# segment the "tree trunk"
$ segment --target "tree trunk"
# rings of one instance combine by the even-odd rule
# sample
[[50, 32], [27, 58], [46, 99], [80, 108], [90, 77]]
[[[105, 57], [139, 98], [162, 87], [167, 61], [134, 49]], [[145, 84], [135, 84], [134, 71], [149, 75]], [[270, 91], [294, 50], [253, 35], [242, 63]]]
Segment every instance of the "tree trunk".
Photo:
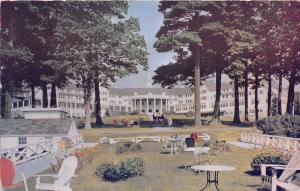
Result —
[[244, 117], [246, 122], [249, 122], [249, 118], [248, 107], [248, 72], [247, 70], [244, 74], [245, 85], [244, 88], [244, 105], [245, 103], [244, 107], [245, 105], [244, 110]]
[[287, 106], [286, 113], [293, 115], [294, 105], [294, 98], [295, 94], [294, 89], [296, 82], [296, 72], [294, 69], [291, 73], [291, 75], [289, 79], [289, 83], [288, 94]]
[[52, 108], [57, 108], [56, 92], [56, 86], [54, 82], [51, 84], [51, 91], [50, 106]]
[[[195, 58], [195, 95], [194, 99], [195, 103], [195, 126], [199, 127], [200, 126], [202, 125], [201, 118], [201, 110], [200, 93], [200, 87], [201, 83], [200, 74], [200, 63], [199, 52], [199, 48], [196, 48], [195, 53], [196, 51]], [[198, 47], [198, 45], [195, 46]]]
[[35, 86], [33, 85], [31, 85], [31, 102], [32, 108], [35, 108], [36, 107], [35, 98]]
[[101, 110], [100, 95], [99, 85], [99, 81], [95, 79], [94, 81], [95, 89], [95, 109], [96, 125], [98, 127], [102, 127], [103, 123], [101, 116]]
[[267, 115], [270, 116], [272, 115], [271, 108], [272, 110], [272, 82], [271, 73], [268, 78], [268, 94], [267, 103], [268, 101], [267, 106], [268, 108]]
[[221, 83], [222, 77], [221, 79], [222, 74], [222, 70], [217, 68], [216, 71], [216, 94], [214, 108], [213, 112], [213, 116], [211, 124], [220, 124], [220, 106], [221, 90]]
[[278, 114], [281, 115], [282, 115], [282, 74], [280, 74], [279, 79], [278, 94], [278, 98], [277, 96], [278, 102], [277, 100], [278, 106]]
[[[2, 100], [1, 99], [3, 106], [3, 112], [4, 116], [2, 117], [9, 119], [11, 118], [12, 102], [12, 80], [13, 76], [12, 73], [13, 67], [12, 69], [12, 64], [7, 64], [7, 69], [5, 75], [3, 74], [1, 75], [5, 76], [4, 79], [5, 77], [4, 84], [1, 80], [4, 96]], [[10, 15], [8, 18], [9, 19], [8, 23], [9, 22], [8, 32], [9, 38], [8, 43], [11, 48], [15, 47], [14, 46], [14, 36], [15, 38], [13, 27], [15, 23], [15, 20], [13, 14], [13, 4], [11, 3], [7, 10]]]
[[255, 120], [256, 122], [259, 120], [258, 113], [259, 115], [258, 104], [258, 93], [259, 83], [258, 74], [255, 74]]
[[42, 93], [43, 101], [42, 105], [43, 103], [42, 107], [44, 108], [47, 108], [48, 106], [48, 97], [47, 88], [47, 84], [43, 82], [42, 85], [41, 89], [42, 87]]
[[2, 84], [1, 95], [1, 118], [5, 118], [5, 102], [6, 104], [5, 99], [5, 91], [6, 91], [4, 86]]
[[235, 100], [234, 113], [234, 117], [233, 122], [236, 123], [240, 123], [239, 107], [239, 89], [238, 78], [239, 77], [235, 76], [234, 81], [234, 88]]
[[84, 87], [84, 97], [85, 113], [85, 128], [91, 128], [91, 82], [88, 82], [86, 87]]
[[[198, 44], [197, 43], [193, 43], [191, 47], [192, 49], [192, 53], [194, 65], [194, 74], [195, 82], [194, 86], [195, 92], [194, 98], [195, 110], [195, 115], [194, 122], [195, 126], [199, 127], [202, 126], [201, 117], [201, 110], [200, 91], [201, 79], [200, 72], [201, 74], [200, 63], [200, 48]], [[195, 15], [193, 18], [193, 23], [191, 26], [191, 31], [198, 32], [198, 31], [200, 27], [199, 25], [200, 23], [199, 11], [195, 11]]]
[[10, 91], [7, 89], [6, 88], [5, 95], [5, 104], [4, 102], [5, 106], [5, 112], [4, 110], [5, 115], [4, 118], [9, 119], [11, 118], [12, 102], [12, 96], [11, 91]]

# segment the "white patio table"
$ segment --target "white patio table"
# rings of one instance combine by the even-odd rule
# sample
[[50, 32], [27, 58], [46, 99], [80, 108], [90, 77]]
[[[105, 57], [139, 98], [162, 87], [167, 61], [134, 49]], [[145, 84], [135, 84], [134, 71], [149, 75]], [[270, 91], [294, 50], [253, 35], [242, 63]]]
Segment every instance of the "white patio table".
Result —
[[166, 140], [170, 143], [171, 149], [170, 155], [171, 154], [177, 154], [177, 149], [179, 144], [181, 143], [182, 139], [181, 139], [170, 138]]
[[[210, 183], [214, 183], [215, 184], [215, 188], [219, 191], [220, 191], [219, 186], [219, 172], [231, 171], [235, 170], [235, 168], [231, 166], [219, 165], [195, 165], [197, 166], [193, 166], [190, 168], [196, 171], [206, 171], [207, 173], [207, 182], [205, 186], [201, 189], [199, 190], [201, 191], [205, 190], [209, 185], [210, 187]], [[213, 178], [211, 178], [211, 173], [215, 173], [214, 174]]]

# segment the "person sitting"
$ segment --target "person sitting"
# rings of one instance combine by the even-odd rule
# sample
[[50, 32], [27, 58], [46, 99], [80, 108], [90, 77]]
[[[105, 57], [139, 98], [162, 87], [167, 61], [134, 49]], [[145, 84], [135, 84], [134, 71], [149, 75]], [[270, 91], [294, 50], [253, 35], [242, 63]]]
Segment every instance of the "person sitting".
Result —
[[191, 136], [194, 140], [196, 146], [198, 142], [198, 132], [195, 132], [191, 134]]

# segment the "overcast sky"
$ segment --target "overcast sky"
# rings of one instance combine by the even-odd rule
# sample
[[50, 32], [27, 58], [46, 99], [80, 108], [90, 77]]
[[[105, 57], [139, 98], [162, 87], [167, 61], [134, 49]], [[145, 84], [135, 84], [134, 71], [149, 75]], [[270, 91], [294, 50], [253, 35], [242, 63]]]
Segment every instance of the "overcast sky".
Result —
[[131, 75], [125, 78], [118, 80], [113, 86], [120, 87], [148, 87], [152, 85], [152, 78], [154, 70], [159, 66], [164, 64], [168, 64], [170, 60], [172, 60], [172, 53], [158, 53], [153, 47], [154, 42], [155, 44], [156, 39], [155, 35], [159, 29], [162, 24], [163, 20], [163, 16], [158, 10], [158, 2], [154, 1], [130, 1], [129, 6], [128, 15], [135, 17], [139, 19], [141, 29], [141, 33], [144, 37], [147, 45], [147, 49], [149, 54], [148, 58], [148, 62], [149, 70], [147, 71], [140, 71], [140, 73], [136, 75]]

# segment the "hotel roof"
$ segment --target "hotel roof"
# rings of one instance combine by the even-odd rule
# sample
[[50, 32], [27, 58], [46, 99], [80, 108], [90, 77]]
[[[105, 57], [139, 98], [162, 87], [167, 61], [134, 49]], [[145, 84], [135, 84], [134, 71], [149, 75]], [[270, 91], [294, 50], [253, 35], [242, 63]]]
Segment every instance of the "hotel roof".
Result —
[[171, 89], [159, 88], [109, 88], [109, 92], [111, 95], [130, 96], [135, 95], [136, 92], [139, 95], [145, 95], [150, 93], [152, 94], [159, 95], [165, 92], [165, 94], [170, 95], [179, 95], [184, 94], [189, 92], [192, 93], [192, 89], [190, 88], [175, 88]]

